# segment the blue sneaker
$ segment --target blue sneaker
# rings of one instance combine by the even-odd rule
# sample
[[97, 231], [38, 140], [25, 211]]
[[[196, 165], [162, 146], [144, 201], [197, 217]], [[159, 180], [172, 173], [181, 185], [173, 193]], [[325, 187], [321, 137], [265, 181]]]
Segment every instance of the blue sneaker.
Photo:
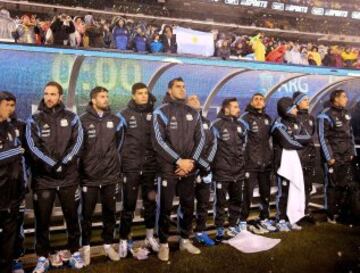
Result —
[[215, 239], [218, 243], [222, 241], [224, 237], [225, 233], [225, 229], [222, 227], [220, 227], [216, 229], [216, 239]]
[[215, 244], [215, 242], [210, 238], [206, 232], [198, 232], [200, 233], [196, 233], [195, 237], [198, 242], [205, 245], [206, 246], [214, 246]]
[[84, 266], [84, 262], [81, 256], [80, 252], [75, 252], [71, 257], [69, 261], [69, 264], [71, 268], [78, 269], [82, 269]]
[[39, 257], [37, 263], [37, 264], [34, 270], [33, 269], [33, 273], [43, 273], [47, 272], [50, 266], [50, 263], [48, 259], [44, 257]]
[[17, 260], [13, 260], [12, 265], [12, 273], [24, 273], [23, 265], [22, 265], [21, 261], [16, 259]]

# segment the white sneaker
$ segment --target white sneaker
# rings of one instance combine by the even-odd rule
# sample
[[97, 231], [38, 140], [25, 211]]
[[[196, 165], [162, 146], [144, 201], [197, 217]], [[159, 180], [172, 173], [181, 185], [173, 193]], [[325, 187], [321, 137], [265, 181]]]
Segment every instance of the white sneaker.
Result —
[[159, 248], [160, 248], [159, 244], [155, 238], [153, 237], [147, 237], [145, 240], [145, 246], [152, 249], [152, 251], [157, 252], [159, 252]]
[[226, 231], [227, 236], [232, 237], [234, 237], [238, 235], [241, 231], [239, 227], [240, 226], [235, 226], [233, 227], [228, 227], [228, 229]]
[[90, 264], [91, 260], [91, 250], [90, 245], [86, 245], [88, 246], [83, 246], [81, 250], [84, 263], [84, 266], [88, 266]]
[[32, 273], [43, 273], [47, 272], [50, 266], [50, 263], [48, 259], [42, 256], [38, 258], [36, 267], [35, 268]]
[[299, 231], [302, 230], [302, 227], [299, 225], [295, 223], [291, 225], [290, 226], [291, 230]]
[[68, 262], [70, 260], [71, 256], [72, 256], [70, 251], [68, 250], [60, 250], [58, 253], [60, 257], [63, 262]]
[[169, 248], [168, 244], [160, 244], [158, 255], [157, 255], [159, 259], [160, 260], [165, 262], [169, 260]]
[[281, 220], [277, 223], [277, 227], [280, 232], [290, 232], [290, 229], [287, 222], [285, 220]]
[[71, 268], [78, 269], [82, 269], [84, 266], [84, 262], [80, 254], [80, 252], [75, 252], [71, 257], [69, 261], [69, 264]]
[[200, 249], [194, 246], [192, 242], [188, 239], [181, 239], [180, 242], [180, 250], [185, 250], [191, 254], [196, 254], [196, 255], [201, 253]]
[[120, 258], [124, 258], [127, 257], [128, 251], [128, 247], [127, 240], [120, 240], [119, 247], [119, 256]]
[[104, 245], [104, 250], [107, 257], [112, 261], [118, 261], [120, 260], [120, 256], [119, 255], [114, 249], [111, 245]]
[[276, 228], [269, 219], [264, 219], [266, 220], [261, 220], [259, 226], [262, 226], [260, 227], [268, 231], [269, 232], [275, 232], [276, 230]]
[[49, 256], [49, 260], [52, 267], [59, 267], [63, 266], [63, 260], [62, 260], [60, 255], [59, 252], [56, 252], [56, 253]]
[[246, 231], [247, 229], [247, 222], [246, 221], [242, 221], [239, 223], [239, 227], [240, 233], [242, 231]]

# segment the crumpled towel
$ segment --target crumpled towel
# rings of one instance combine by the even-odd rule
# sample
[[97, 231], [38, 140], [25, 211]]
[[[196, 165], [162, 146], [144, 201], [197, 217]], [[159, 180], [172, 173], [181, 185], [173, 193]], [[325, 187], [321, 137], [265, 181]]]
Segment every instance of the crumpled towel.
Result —
[[262, 236], [256, 235], [248, 231], [242, 231], [236, 236], [228, 240], [224, 241], [223, 242], [230, 245], [240, 251], [244, 253], [253, 253], [265, 251], [269, 250], [274, 247], [278, 244], [280, 243], [281, 239], [273, 239]]

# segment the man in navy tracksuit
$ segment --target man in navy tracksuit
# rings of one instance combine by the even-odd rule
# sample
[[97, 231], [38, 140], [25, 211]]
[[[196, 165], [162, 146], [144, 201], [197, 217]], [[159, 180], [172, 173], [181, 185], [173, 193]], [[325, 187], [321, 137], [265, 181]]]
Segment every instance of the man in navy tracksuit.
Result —
[[164, 99], [163, 104], [154, 111], [152, 139], [154, 148], [157, 154], [157, 159], [160, 170], [159, 193], [159, 215], [158, 230], [160, 242], [160, 246], [158, 258], [163, 261], [169, 260], [169, 250], [168, 241], [171, 211], [173, 206], [173, 199], [176, 193], [179, 195], [181, 208], [180, 225], [181, 232], [180, 249], [185, 250], [193, 254], [200, 254], [200, 250], [193, 245], [189, 239], [190, 234], [192, 230], [192, 224], [194, 208], [194, 185], [196, 164], [204, 165], [204, 168], [209, 168], [207, 162], [202, 162], [200, 158], [205, 142], [205, 138], [201, 120], [201, 115], [195, 110], [186, 104], [185, 98], [186, 96], [185, 84], [182, 78], [177, 78], [170, 81], [168, 85], [168, 91]]
[[[279, 116], [274, 123], [271, 130], [273, 136], [274, 150], [275, 171], [279, 170], [282, 154], [283, 149], [300, 151], [312, 140], [310, 135], [306, 132], [297, 119], [297, 109], [291, 97], [282, 97], [277, 104], [277, 109]], [[288, 196], [290, 181], [283, 177], [277, 174], [276, 176], [278, 189], [277, 202], [277, 227], [279, 231], [286, 232], [290, 231], [290, 229], [297, 230], [302, 229], [296, 223], [290, 226], [289, 222], [288, 224], [287, 211]]]
[[248, 130], [248, 141], [245, 154], [245, 167], [246, 171], [245, 176], [245, 191], [240, 220], [242, 222], [246, 222], [249, 215], [251, 203], [255, 186], [259, 185], [260, 201], [260, 223], [256, 226], [250, 226], [249, 229], [256, 233], [264, 233], [276, 230], [269, 219], [269, 207], [271, 187], [271, 182], [270, 178], [273, 167], [273, 151], [270, 138], [271, 138], [271, 118], [265, 111], [265, 101], [264, 96], [260, 93], [255, 93], [252, 97], [245, 113], [241, 115], [241, 120], [246, 123]]
[[145, 245], [151, 248], [154, 252], [159, 252], [159, 245], [154, 236], [154, 230], [156, 219], [156, 173], [158, 168], [156, 162], [155, 152], [152, 146], [151, 132], [152, 124], [153, 109], [156, 99], [149, 91], [146, 85], [142, 83], [135, 83], [132, 87], [132, 97], [128, 104], [128, 107], [121, 112], [120, 117], [123, 121], [125, 135], [124, 144], [121, 151], [121, 156], [123, 179], [123, 210], [121, 215], [120, 230], [120, 240], [119, 249], [120, 257], [126, 257], [128, 252], [128, 239], [130, 239], [131, 228], [138, 197], [139, 189], [141, 186], [142, 200], [143, 202], [146, 233]]
[[91, 254], [90, 250], [92, 223], [92, 217], [99, 195], [101, 200], [102, 208], [103, 231], [102, 236], [104, 243], [104, 250], [109, 259], [113, 261], [119, 260], [119, 254], [110, 246], [114, 241], [114, 237], [116, 221], [116, 198], [120, 181], [120, 165], [119, 150], [123, 140], [123, 131], [124, 125], [121, 119], [111, 112], [109, 107], [108, 90], [103, 87], [95, 87], [90, 93], [90, 101], [85, 112], [80, 118], [84, 133], [84, 143], [81, 155], [80, 168], [82, 195], [82, 240], [84, 264], [89, 266]]
[[[44, 89], [44, 95], [38, 107], [38, 111], [27, 120], [26, 133], [27, 146], [31, 157], [32, 184], [34, 208], [36, 223], [36, 241], [35, 250], [39, 258], [34, 273], [42, 273], [47, 271], [49, 267], [49, 257], [53, 266], [61, 266], [65, 261], [69, 261], [70, 265], [75, 268], [83, 268], [83, 262], [79, 252], [80, 234], [77, 211], [80, 198], [78, 163], [78, 155], [83, 142], [83, 130], [78, 116], [74, 113], [66, 109], [62, 101], [63, 90], [60, 84], [53, 82], [48, 82]], [[49, 256], [50, 252], [49, 230], [52, 211], [56, 196], [58, 196], [60, 201], [67, 227], [68, 241], [68, 250], [58, 252], [54, 255]]]
[[8, 273], [12, 272], [12, 261], [14, 256], [16, 244], [16, 238], [18, 234], [18, 221], [19, 207], [25, 196], [25, 189], [24, 176], [25, 172], [23, 155], [24, 151], [17, 135], [16, 130], [12, 123], [8, 120], [11, 113], [11, 98], [5, 92], [0, 92], [0, 197], [0, 256], [0, 272]]
[[348, 102], [348, 98], [344, 90], [334, 90], [330, 95], [330, 107], [325, 108], [318, 116], [318, 132], [325, 168], [326, 205], [328, 217], [328, 222], [335, 223], [339, 216], [344, 216], [346, 213], [348, 198], [353, 186], [353, 176], [352, 161], [356, 155], [356, 151], [351, 123], [351, 118], [350, 114], [346, 108]]
[[[224, 226], [226, 215], [226, 207], [228, 208], [229, 220], [229, 227], [227, 231], [228, 236], [233, 237], [246, 228], [246, 226], [239, 226], [240, 215], [244, 192], [245, 164], [244, 156], [247, 136], [247, 128], [245, 123], [239, 119], [240, 113], [239, 103], [236, 98], [228, 98], [223, 101], [221, 110], [218, 114], [218, 118], [213, 122], [212, 127], [215, 130], [217, 139], [217, 150], [213, 165], [213, 176], [216, 189], [215, 212], [215, 223], [217, 231], [216, 240], [221, 242], [225, 234]], [[229, 199], [227, 202], [227, 195], [229, 195]]]
[[[210, 170], [199, 165], [195, 181], [195, 187], [196, 209], [196, 229], [195, 227], [196, 237], [197, 241], [207, 246], [213, 246], [215, 243], [208, 235], [206, 231], [206, 223], [207, 219], [210, 200], [211, 176]], [[207, 164], [211, 165], [214, 159], [216, 153], [217, 145], [217, 139], [215, 135], [215, 129], [211, 128], [211, 124], [209, 120], [203, 116], [201, 116], [205, 138], [205, 143], [203, 151], [201, 155], [201, 160], [207, 161]], [[194, 95], [187, 98], [187, 104], [196, 110], [201, 114], [201, 105], [199, 100], [197, 96]]]
[[309, 98], [303, 93], [299, 92], [295, 92], [293, 95], [294, 104], [297, 106], [298, 111], [297, 116], [297, 120], [307, 133], [311, 136], [311, 140], [305, 145], [303, 149], [299, 151], [300, 160], [302, 165], [304, 177], [306, 202], [305, 207], [305, 211], [307, 218], [310, 222], [314, 222], [313, 217], [312, 219], [310, 208], [309, 209], [310, 196], [312, 189], [312, 182], [314, 178], [315, 174], [315, 165], [316, 151], [313, 138], [316, 131], [315, 119], [309, 112]]

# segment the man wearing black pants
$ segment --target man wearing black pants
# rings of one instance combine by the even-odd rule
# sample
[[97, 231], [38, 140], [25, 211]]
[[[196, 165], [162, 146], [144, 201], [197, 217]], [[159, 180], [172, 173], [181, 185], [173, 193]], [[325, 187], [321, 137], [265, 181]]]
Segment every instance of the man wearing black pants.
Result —
[[249, 229], [255, 233], [263, 233], [272, 232], [276, 230], [269, 219], [269, 207], [271, 187], [271, 182], [270, 177], [273, 166], [272, 162], [273, 156], [273, 152], [270, 138], [271, 124], [271, 117], [265, 113], [265, 101], [264, 97], [261, 93], [257, 93], [252, 96], [250, 103], [247, 107], [245, 113], [241, 116], [241, 120], [247, 125], [248, 131], [248, 142], [246, 147], [245, 160], [245, 167], [246, 171], [245, 176], [245, 189], [240, 220], [243, 226], [247, 225], [247, 219], [249, 215], [251, 203], [255, 186], [259, 185], [260, 201], [260, 223], [255, 226], [249, 226]]
[[340, 216], [345, 216], [350, 192], [353, 186], [353, 176], [352, 161], [357, 154], [355, 146], [351, 123], [351, 117], [346, 108], [348, 102], [348, 98], [344, 90], [334, 90], [330, 95], [330, 107], [324, 109], [318, 117], [318, 132], [325, 168], [325, 188], [326, 192], [325, 207], [327, 208], [328, 222], [335, 224]]
[[31, 155], [32, 184], [34, 208], [36, 223], [36, 241], [35, 250], [39, 258], [36, 266], [33, 272], [38, 273], [46, 272], [49, 267], [49, 256], [50, 252], [49, 229], [52, 210], [56, 196], [58, 196], [60, 201], [64, 217], [66, 221], [68, 238], [68, 250], [58, 252], [50, 257], [53, 266], [61, 266], [64, 261], [69, 261], [70, 265], [75, 268], [83, 268], [83, 262], [79, 252], [79, 244], [80, 234], [77, 211], [80, 199], [78, 165], [78, 154], [81, 148], [83, 140], [83, 130], [78, 116], [74, 113], [66, 109], [62, 101], [63, 90], [60, 84], [54, 82], [50, 82], [45, 85], [43, 98], [39, 105], [38, 110], [27, 122], [26, 131], [27, 146]]
[[[206, 223], [208, 216], [208, 212], [210, 201], [211, 175], [209, 169], [206, 169], [199, 164], [197, 174], [195, 180], [195, 187], [196, 209], [196, 226], [195, 230], [196, 234], [195, 236], [198, 242], [207, 246], [213, 246], [215, 243], [208, 235], [206, 231]], [[205, 138], [205, 143], [203, 151], [201, 155], [201, 160], [207, 162], [207, 164], [211, 165], [214, 159], [216, 153], [217, 145], [217, 139], [215, 135], [214, 128], [211, 128], [211, 123], [208, 119], [203, 116], [201, 116]], [[201, 105], [198, 96], [194, 95], [187, 98], [187, 104], [196, 110], [201, 114]]]
[[[244, 153], [246, 145], [247, 131], [245, 123], [239, 119], [240, 113], [240, 109], [239, 104], [236, 98], [228, 98], [223, 101], [221, 110], [218, 114], [218, 118], [214, 121], [212, 126], [215, 130], [218, 144], [213, 166], [214, 183], [216, 188], [215, 213], [215, 223], [217, 231], [216, 236], [216, 241], [219, 242], [223, 240], [225, 233], [224, 227], [226, 216], [226, 207], [228, 207], [229, 221], [229, 227], [226, 234], [232, 238], [241, 232], [242, 228], [239, 224], [240, 213], [243, 200], [244, 188], [244, 180], [245, 168]], [[227, 202], [227, 193], [230, 199]]]
[[[23, 229], [24, 221], [25, 201], [24, 199], [21, 203], [18, 215], [17, 216], [17, 234], [15, 242], [13, 266], [13, 270], [19, 273], [23, 271], [23, 266], [19, 258], [24, 255], [25, 250], [24, 247], [24, 231]], [[25, 122], [17, 118], [16, 113], [16, 97], [12, 93], [4, 91], [4, 93], [8, 96], [10, 104], [11, 111], [10, 116], [10, 123], [14, 126], [16, 135], [21, 143], [22, 147], [26, 150], [25, 130], [26, 124]], [[27, 169], [26, 154], [25, 152], [23, 162], [26, 172], [24, 176], [26, 180], [24, 181], [25, 185], [25, 190], [27, 190], [28, 181], [27, 180]]]
[[91, 240], [92, 218], [99, 194], [101, 199], [102, 209], [103, 230], [102, 235], [104, 243], [104, 251], [111, 261], [119, 261], [119, 255], [111, 246], [114, 240], [115, 227], [116, 223], [116, 197], [120, 180], [120, 165], [119, 150], [123, 140], [123, 129], [124, 125], [122, 120], [111, 112], [109, 107], [108, 90], [103, 87], [95, 87], [90, 93], [90, 101], [85, 112], [80, 118], [84, 133], [84, 142], [80, 162], [81, 185], [82, 191], [82, 219], [81, 223], [82, 231], [82, 240], [84, 264], [89, 266], [91, 258], [90, 247]]
[[195, 163], [206, 166], [203, 168], [209, 168], [208, 164], [199, 160], [204, 145], [205, 139], [200, 114], [185, 103], [186, 94], [185, 85], [182, 78], [177, 78], [170, 81], [168, 85], [168, 91], [161, 106], [154, 111], [153, 124], [153, 145], [157, 154], [157, 161], [160, 168], [160, 174], [161, 178], [158, 185], [159, 217], [158, 227], [160, 243], [158, 258], [163, 261], [168, 261], [169, 257], [169, 251], [168, 240], [170, 223], [170, 219], [175, 193], [179, 195], [181, 209], [181, 213], [179, 221], [181, 232], [180, 249], [185, 250], [192, 254], [200, 254], [200, 250], [193, 245], [189, 239], [190, 234], [192, 230], [192, 224], [194, 208], [194, 195]]
[[293, 95], [294, 104], [296, 105], [298, 110], [297, 117], [298, 121], [304, 130], [311, 136], [311, 140], [305, 145], [303, 149], [299, 151], [299, 154], [302, 165], [304, 177], [305, 192], [305, 196], [306, 200], [305, 207], [306, 218], [309, 222], [314, 223], [309, 206], [310, 199], [310, 195], [312, 190], [312, 182], [314, 178], [315, 174], [315, 167], [316, 163], [315, 161], [316, 155], [316, 151], [313, 138], [316, 130], [315, 123], [315, 118], [309, 114], [309, 99], [304, 93], [300, 92], [295, 92]]
[[10, 107], [11, 98], [5, 92], [0, 92], [0, 197], [0, 230], [0, 272], [8, 273], [12, 272], [12, 262], [15, 249], [15, 244], [17, 233], [17, 219], [19, 212], [19, 206], [24, 198], [25, 192], [23, 158], [24, 149], [21, 147], [21, 143], [18, 138], [16, 133], [16, 129], [8, 120], [11, 113], [11, 105]]
[[126, 257], [128, 252], [128, 239], [130, 239], [131, 228], [138, 197], [139, 188], [141, 185], [142, 200], [143, 202], [146, 233], [145, 245], [150, 248], [155, 252], [159, 252], [159, 245], [154, 236], [154, 231], [156, 215], [156, 172], [157, 168], [156, 164], [155, 153], [152, 146], [151, 139], [152, 115], [153, 109], [156, 99], [149, 91], [146, 85], [142, 83], [135, 83], [132, 87], [132, 98], [129, 102], [127, 108], [121, 112], [120, 116], [124, 123], [125, 137], [123, 147], [121, 151], [123, 182], [123, 209], [121, 217], [120, 230], [120, 240], [119, 249], [120, 257]]

